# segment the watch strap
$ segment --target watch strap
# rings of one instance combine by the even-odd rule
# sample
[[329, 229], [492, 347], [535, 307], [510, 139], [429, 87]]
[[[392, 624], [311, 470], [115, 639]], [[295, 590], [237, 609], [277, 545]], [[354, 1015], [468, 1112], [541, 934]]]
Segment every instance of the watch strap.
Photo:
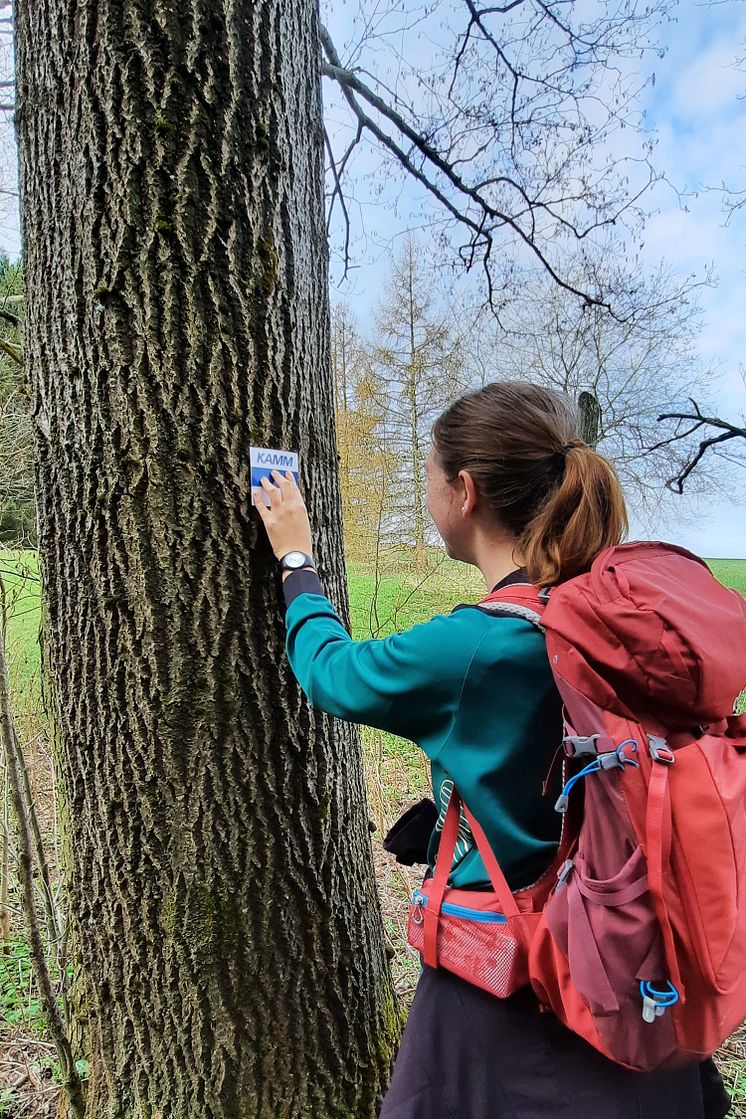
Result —
[[[294, 549], [282, 556], [278, 562], [281, 570], [290, 572], [310, 569], [316, 572], [316, 563], [312, 556], [297, 549]], [[305, 563], [298, 565], [290, 565], [285, 562], [289, 555], [303, 555]]]

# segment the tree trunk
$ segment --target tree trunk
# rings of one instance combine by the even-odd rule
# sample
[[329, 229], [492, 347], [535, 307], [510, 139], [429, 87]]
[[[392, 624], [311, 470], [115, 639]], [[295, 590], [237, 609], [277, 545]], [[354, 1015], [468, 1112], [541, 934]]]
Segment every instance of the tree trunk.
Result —
[[597, 398], [593, 393], [586, 391], [581, 391], [578, 398], [579, 424], [580, 435], [583, 440], [595, 449], [599, 440], [599, 433], [601, 418], [601, 409]]
[[298, 448], [323, 580], [333, 598], [346, 609], [329, 356], [316, 0], [200, 0], [123, 4], [110, 0], [29, 0], [17, 6], [18, 122], [27, 296], [26, 347], [35, 400], [38, 508], [49, 662], [71, 843], [69, 894], [88, 991], [92, 1066], [88, 1116], [292, 1119], [372, 1116], [399, 1029], [374, 884], [358, 736], [308, 709], [286, 666], [274, 563], [249, 505], [249, 445]]

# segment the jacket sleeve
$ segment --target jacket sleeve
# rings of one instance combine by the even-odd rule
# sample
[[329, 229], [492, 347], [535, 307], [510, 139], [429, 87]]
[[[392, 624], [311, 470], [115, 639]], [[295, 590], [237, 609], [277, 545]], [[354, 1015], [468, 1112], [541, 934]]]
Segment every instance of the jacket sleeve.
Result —
[[353, 641], [324, 595], [305, 592], [292, 599], [287, 609], [287, 652], [292, 669], [312, 705], [345, 720], [371, 726], [417, 741], [442, 727], [445, 733], [457, 714], [463, 681], [479, 640], [472, 630], [457, 621], [457, 615], [440, 616], [407, 631], [378, 640]]

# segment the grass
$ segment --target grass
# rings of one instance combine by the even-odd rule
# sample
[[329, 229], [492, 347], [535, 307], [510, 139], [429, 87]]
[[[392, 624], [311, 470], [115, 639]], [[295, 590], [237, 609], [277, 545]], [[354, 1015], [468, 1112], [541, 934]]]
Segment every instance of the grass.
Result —
[[[371, 563], [351, 563], [348, 570], [352, 630], [355, 638], [381, 637], [447, 612], [460, 602], [476, 601], [485, 591], [478, 572], [432, 552], [428, 557], [428, 569], [420, 573], [405, 564], [402, 556], [389, 556], [378, 573]], [[37, 562], [34, 552], [0, 552], [0, 573], [5, 587], [7, 606], [7, 646], [13, 700], [26, 745], [41, 754], [46, 747], [41, 702], [39, 631], [41, 613]], [[429, 792], [429, 774], [423, 754], [411, 742], [367, 728], [363, 732], [364, 760], [371, 814], [376, 824], [378, 840], [406, 806]], [[27, 943], [18, 929], [5, 954], [0, 953], [0, 1035], [3, 1041], [0, 1074], [2, 1086], [5, 1053], [13, 1054], [13, 1038], [24, 1040], [23, 1059], [32, 1060], [39, 1076], [53, 1082], [59, 1076], [56, 1060], [42, 1037], [43, 1025], [30, 967]], [[406, 944], [407, 903], [420, 871], [394, 865], [376, 841], [374, 851], [386, 932], [394, 950], [393, 968], [397, 990], [405, 997], [415, 988], [420, 964]], [[746, 1119], [746, 1040], [737, 1033], [717, 1056], [734, 1098], [734, 1116]], [[746, 560], [712, 560], [708, 563], [719, 581], [746, 594]], [[17, 1098], [6, 1088], [0, 1087], [0, 1116], [33, 1114], [17, 1109]], [[50, 796], [51, 769], [43, 757], [39, 765], [42, 795]]]
[[4, 1022], [13, 1027], [19, 1027], [25, 1031], [41, 1037], [44, 1033], [44, 1020], [32, 969], [29, 947], [23, 935], [17, 935], [5, 947], [6, 951], [0, 954], [0, 1008]]
[[28, 716], [41, 710], [41, 684], [39, 635], [41, 615], [39, 569], [37, 555], [31, 551], [23, 552], [0, 550], [0, 577], [4, 588], [7, 614], [6, 657], [9, 666], [10, 686], [16, 715]]
[[738, 559], [711, 559], [706, 562], [717, 579], [726, 586], [736, 590], [746, 596], [746, 560]]
[[427, 570], [421, 571], [389, 555], [378, 573], [372, 564], [352, 563], [348, 564], [348, 583], [353, 634], [356, 638], [377, 637], [427, 621], [435, 614], [449, 612], [457, 603], [473, 601], [485, 593], [481, 577], [475, 569], [456, 562], [434, 551], [429, 554]]

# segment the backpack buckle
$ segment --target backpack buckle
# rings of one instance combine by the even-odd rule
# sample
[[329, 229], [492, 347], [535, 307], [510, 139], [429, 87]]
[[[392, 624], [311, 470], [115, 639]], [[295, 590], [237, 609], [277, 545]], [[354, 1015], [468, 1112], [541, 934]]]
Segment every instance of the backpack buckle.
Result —
[[673, 765], [675, 762], [675, 755], [665, 740], [659, 736], [648, 736], [649, 752], [652, 759], [657, 762], [667, 765]]
[[572, 859], [567, 859], [562, 865], [557, 873], [557, 883], [555, 888], [555, 892], [559, 892], [566, 885], [568, 877], [573, 870], [574, 866]]
[[598, 753], [598, 740], [603, 736], [597, 733], [589, 736], [572, 735], [566, 736], [562, 740], [567, 755], [571, 757], [586, 755], [596, 756]]
[[598, 764], [600, 770], [606, 770], [614, 768], [624, 768], [625, 763], [637, 764], [628, 759], [621, 757], [617, 751], [609, 751], [598, 754]]

